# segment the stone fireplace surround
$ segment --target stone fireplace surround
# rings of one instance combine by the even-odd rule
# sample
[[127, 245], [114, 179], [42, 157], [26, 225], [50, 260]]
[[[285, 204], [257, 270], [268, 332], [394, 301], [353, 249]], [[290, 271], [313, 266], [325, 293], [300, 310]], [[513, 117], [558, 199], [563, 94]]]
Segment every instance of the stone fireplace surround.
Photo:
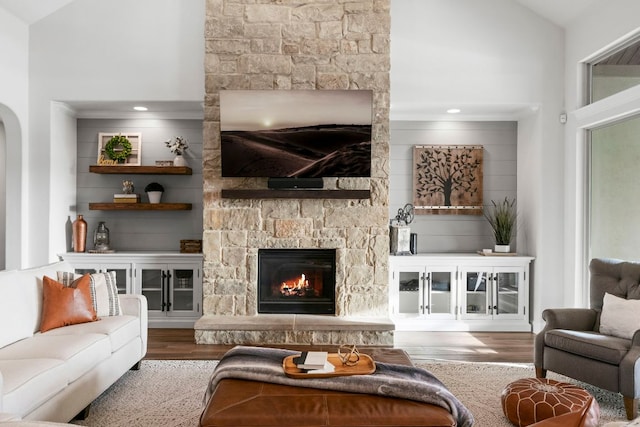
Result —
[[[203, 243], [204, 261], [203, 316], [195, 325], [196, 342], [226, 344], [332, 344], [393, 345], [393, 324], [388, 318], [388, 272], [389, 250], [388, 230], [389, 76], [389, 0], [338, 1], [308, 1], [266, 2], [251, 0], [208, 0], [207, 5], [205, 44], [206, 89], [203, 162], [204, 188], [204, 228]], [[369, 198], [333, 199], [321, 192], [317, 198], [294, 198], [281, 199], [265, 197], [247, 199], [223, 197], [221, 189], [266, 189], [266, 179], [221, 179], [218, 91], [226, 89], [281, 90], [369, 89], [373, 91], [372, 178], [324, 179], [324, 189], [370, 190]], [[336, 315], [285, 315], [257, 314], [257, 254], [259, 248], [323, 248], [336, 250]]]

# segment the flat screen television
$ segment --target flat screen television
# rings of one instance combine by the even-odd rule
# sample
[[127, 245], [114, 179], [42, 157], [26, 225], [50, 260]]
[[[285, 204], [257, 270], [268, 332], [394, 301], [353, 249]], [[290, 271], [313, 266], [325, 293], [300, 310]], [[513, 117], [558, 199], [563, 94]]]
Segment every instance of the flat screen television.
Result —
[[335, 177], [371, 177], [372, 91], [368, 90], [225, 90], [220, 92], [221, 160], [222, 177], [312, 178]]

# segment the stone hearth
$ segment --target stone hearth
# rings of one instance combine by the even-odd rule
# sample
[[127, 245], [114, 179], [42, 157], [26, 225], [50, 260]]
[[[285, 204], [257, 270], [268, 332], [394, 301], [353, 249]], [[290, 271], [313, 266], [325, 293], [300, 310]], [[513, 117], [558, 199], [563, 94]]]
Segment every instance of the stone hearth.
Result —
[[355, 318], [315, 315], [297, 315], [262, 314], [255, 316], [207, 316], [200, 319], [195, 326], [195, 332], [196, 342], [203, 344], [235, 344], [240, 343], [252, 345], [264, 344], [269, 345], [301, 344], [318, 345], [336, 345], [356, 343], [362, 345], [393, 346], [393, 336], [394, 324], [388, 319], [383, 318], [379, 319]]
[[[203, 163], [204, 215], [203, 253], [204, 257], [203, 317], [196, 323], [196, 343], [345, 343], [391, 345], [393, 324], [388, 320], [389, 206], [389, 46], [390, 12], [389, 0], [265, 2], [250, 0], [214, 0], [207, 2], [205, 67], [206, 85]], [[219, 91], [228, 90], [372, 90], [373, 99], [371, 178], [324, 178], [324, 189], [369, 190], [371, 195], [365, 199], [232, 199], [223, 197], [222, 189], [267, 189], [267, 179], [222, 178], [220, 158], [220, 116]], [[267, 317], [257, 313], [257, 287], [258, 249], [336, 249], [335, 316], [303, 316]]]

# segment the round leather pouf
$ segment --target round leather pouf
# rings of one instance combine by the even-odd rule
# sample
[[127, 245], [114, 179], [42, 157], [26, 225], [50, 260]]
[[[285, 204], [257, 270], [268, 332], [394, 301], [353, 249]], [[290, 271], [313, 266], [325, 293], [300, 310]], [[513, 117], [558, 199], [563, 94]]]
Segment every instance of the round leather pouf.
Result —
[[[513, 382], [507, 385], [502, 393], [501, 400], [504, 414], [512, 424], [521, 427], [528, 426], [540, 421], [570, 412], [588, 412], [586, 416], [589, 420], [582, 425], [597, 425], [599, 417], [599, 407], [597, 401], [585, 390], [575, 385], [543, 378], [525, 378]], [[590, 404], [592, 408], [585, 408]]]

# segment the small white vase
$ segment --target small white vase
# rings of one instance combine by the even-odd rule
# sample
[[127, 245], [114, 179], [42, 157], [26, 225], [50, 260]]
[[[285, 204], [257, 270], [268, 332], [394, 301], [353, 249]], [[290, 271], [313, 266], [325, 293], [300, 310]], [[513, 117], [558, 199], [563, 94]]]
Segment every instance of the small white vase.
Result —
[[188, 164], [185, 158], [181, 155], [177, 155], [174, 159], [173, 161], [173, 165], [176, 166], [180, 166], [184, 167], [189, 165]]
[[151, 204], [156, 204], [160, 203], [161, 197], [163, 193], [164, 192], [158, 191], [151, 191], [147, 192], [148, 197]]
[[500, 245], [496, 244], [494, 248], [494, 252], [501, 253], [510, 253], [510, 245]]

